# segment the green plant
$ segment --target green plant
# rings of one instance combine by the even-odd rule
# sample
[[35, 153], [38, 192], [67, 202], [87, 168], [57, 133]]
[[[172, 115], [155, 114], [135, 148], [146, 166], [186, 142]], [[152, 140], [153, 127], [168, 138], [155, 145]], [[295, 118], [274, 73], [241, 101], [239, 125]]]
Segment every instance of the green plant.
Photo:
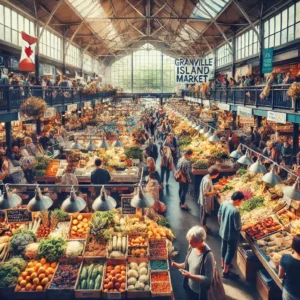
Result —
[[214, 153], [213, 151], [212, 157], [219, 159], [225, 159], [229, 158], [228, 153], [223, 151], [215, 151]]
[[247, 174], [247, 168], [241, 167], [237, 170], [236, 174], [240, 175], [238, 176], [242, 176], [246, 174]]
[[207, 160], [199, 160], [195, 162], [193, 166], [194, 168], [194, 169], [198, 170], [199, 169], [207, 169], [209, 166], [209, 164]]
[[49, 238], [41, 240], [41, 241], [39, 245], [38, 252], [38, 257], [40, 258], [44, 258], [49, 262], [54, 262], [59, 260], [63, 255], [65, 251], [66, 247], [66, 242], [67, 241], [62, 238]]
[[20, 256], [24, 255], [24, 252], [27, 245], [36, 241], [36, 237], [32, 231], [26, 230], [18, 229], [14, 234], [11, 240], [10, 241], [10, 247], [13, 252], [15, 256]]
[[260, 207], [264, 206], [264, 201], [262, 197], [256, 196], [254, 197], [253, 197], [244, 202], [239, 208], [240, 211], [243, 212], [248, 212], [258, 207]]
[[143, 153], [143, 152], [139, 147], [135, 146], [127, 148], [126, 147], [124, 152], [127, 157], [127, 158], [136, 159], [142, 159]]
[[45, 113], [47, 109], [47, 105], [45, 101], [43, 99], [35, 97], [29, 97], [21, 106], [19, 112], [20, 112], [20, 116], [24, 119], [36, 119], [36, 120], [44, 116]]

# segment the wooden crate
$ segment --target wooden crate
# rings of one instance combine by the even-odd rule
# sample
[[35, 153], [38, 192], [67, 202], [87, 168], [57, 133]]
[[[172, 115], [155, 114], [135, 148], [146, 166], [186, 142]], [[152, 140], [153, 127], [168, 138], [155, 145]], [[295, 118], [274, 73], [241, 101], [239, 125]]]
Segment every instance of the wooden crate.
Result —
[[258, 271], [257, 273], [256, 282], [256, 288], [262, 300], [281, 300], [281, 292], [277, 285], [275, 283], [270, 286], [267, 285], [260, 275]]
[[[73, 213], [70, 220], [70, 225], [69, 229], [68, 238], [70, 240], [75, 240], [73, 239], [78, 240], [78, 239], [85, 240], [87, 236], [86, 234], [85, 236], [80, 238], [78, 237], [72, 237], [71, 234], [71, 229], [73, 225]], [[89, 224], [92, 217], [92, 214], [90, 213], [79, 213], [84, 217], [82, 218], [86, 218], [89, 220]]]
[[[148, 269], [149, 283], [149, 287], [150, 287], [149, 291], [129, 291], [128, 288], [128, 280], [126, 285], [127, 289], [127, 298], [134, 299], [143, 299], [147, 298], [150, 299], [151, 297], [151, 281], [150, 270], [150, 266], [148, 262]], [[128, 279], [129, 264], [127, 267], [127, 281]], [[139, 264], [136, 260], [135, 262]]]
[[[75, 298], [101, 298], [101, 291], [103, 286], [104, 268], [105, 263], [104, 259], [92, 258], [84, 258], [84, 259], [80, 267], [77, 280], [75, 287]], [[85, 290], [79, 288], [80, 275], [83, 267], [84, 267], [86, 263], [103, 264], [103, 270], [100, 287], [98, 290], [83, 289]]]
[[[126, 252], [123, 256], [115, 257], [112, 258], [111, 256], [111, 252], [110, 254], [108, 250], [107, 252], [107, 256], [105, 257], [109, 260], [115, 260], [126, 261], [127, 257], [127, 234], [122, 233], [113, 233], [111, 234], [111, 238], [112, 240], [114, 236], [117, 236], [117, 238], [119, 234], [121, 234], [122, 238], [125, 237], [126, 237]], [[112, 252], [114, 251], [113, 249]]]
[[[151, 271], [150, 273], [151, 289], [151, 293], [152, 297], [172, 297], [173, 293], [171, 280], [169, 271]], [[168, 281], [166, 281], [167, 282], [170, 284], [170, 290], [166, 292], [161, 293], [155, 292], [153, 291], [153, 287], [158, 283], [165, 282], [165, 281], [160, 281], [162, 282], [156, 281], [152, 281], [151, 274], [153, 274], [154, 273], [163, 273], [168, 275]]]
[[[164, 246], [163, 246], [165, 250], [166, 255], [160, 255], [162, 256], [157, 255], [156, 256], [154, 252], [152, 255], [151, 244], [152, 242], [156, 241], [156, 239], [149, 239], [149, 254], [150, 260], [156, 258], [154, 259], [164, 260], [168, 259], [168, 254], [167, 243], [166, 239], [157, 240], [158, 241], [162, 241], [164, 244]], [[160, 247], [155, 247], [158, 248], [162, 248]]]
[[[148, 238], [147, 234], [142, 234], [128, 234], [127, 239], [127, 244], [128, 262], [138, 262], [136, 263], [144, 262], [148, 262], [149, 260], [149, 245]], [[129, 239], [132, 237], [140, 237], [138, 236], [142, 236], [145, 238], [146, 242], [145, 246], [129, 246]], [[142, 248], [146, 250], [146, 254], [144, 255], [134, 255], [130, 254], [133, 249], [137, 250]]]
[[245, 252], [243, 248], [238, 247], [237, 256], [237, 265], [243, 277], [246, 281], [254, 283], [256, 280], [256, 272], [261, 268], [261, 264], [258, 260], [250, 259], [245, 256]]
[[103, 255], [96, 255], [92, 256], [86, 255], [86, 251], [89, 243], [89, 239], [91, 236], [92, 235], [88, 234], [86, 239], [85, 246], [84, 251], [83, 249], [83, 254], [84, 258], [106, 258], [107, 254], [107, 246], [106, 244], [105, 250], [105, 254]]
[[[152, 271], [167, 271], [165, 270], [152, 270], [151, 267], [151, 261], [161, 260], [159, 259], [151, 259], [149, 263], [150, 269]], [[166, 261], [167, 265], [167, 270], [170, 270], [169, 260], [165, 260], [165, 258], [164, 261]]]

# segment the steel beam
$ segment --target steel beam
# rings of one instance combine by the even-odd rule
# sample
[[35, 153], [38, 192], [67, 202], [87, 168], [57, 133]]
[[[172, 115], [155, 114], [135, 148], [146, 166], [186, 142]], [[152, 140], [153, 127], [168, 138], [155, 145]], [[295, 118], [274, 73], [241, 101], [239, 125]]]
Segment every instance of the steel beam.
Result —
[[255, 26], [248, 15], [240, 4], [235, 0], [233, 0], [233, 2], [244, 16], [249, 23], [251, 27], [257, 36], [258, 38], [259, 43], [261, 43], [261, 39], [260, 34], [257, 30]]
[[82, 21], [78, 27], [76, 29], [71, 37], [71, 38], [68, 42], [66, 49], [66, 54], [67, 56], [67, 52], [70, 45], [73, 41], [73, 40], [78, 32], [81, 28], [84, 23], [84, 21]]
[[[126, 0], [127, 3], [139, 14], [142, 18], [143, 20], [145, 18], [145, 14], [144, 16], [133, 4], [131, 4], [129, 0]], [[118, 17], [124, 19], [128, 19], [130, 18], [122, 17]], [[139, 19], [138, 17], [137, 19]]]
[[162, 20], [170, 20], [168, 19], [175, 20], [195, 21], [206, 23], [210, 23], [212, 21], [209, 19], [202, 19], [187, 17], [156, 17], [148, 16], [150, 17], [145, 16], [141, 17], [106, 17], [90, 18], [89, 21], [94, 22], [94, 21], [109, 20], [146, 20], [148, 19], [153, 20], [157, 19]]
[[38, 37], [39, 40], [42, 35], [45, 29], [49, 24], [52, 18], [57, 10], [60, 6], [65, 0], [59, 0], [59, 1], [53, 9], [50, 14], [47, 20], [40, 33]]

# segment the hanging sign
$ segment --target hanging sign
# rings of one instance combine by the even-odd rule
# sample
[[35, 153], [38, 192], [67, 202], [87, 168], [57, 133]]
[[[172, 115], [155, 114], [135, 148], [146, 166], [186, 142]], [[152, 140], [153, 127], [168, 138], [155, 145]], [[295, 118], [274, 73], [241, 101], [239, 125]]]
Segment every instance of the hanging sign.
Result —
[[227, 111], [231, 110], [230, 109], [230, 105], [228, 104], [220, 103], [215, 104], [221, 109]]
[[84, 102], [84, 108], [90, 108], [91, 106], [91, 101], [88, 101]]
[[279, 123], [286, 124], [286, 113], [272, 112], [274, 111], [268, 111], [267, 120], [269, 121], [273, 121]]
[[26, 209], [8, 209], [7, 211], [6, 209], [7, 221], [9, 223], [27, 223], [32, 222], [32, 213]]
[[131, 206], [131, 202], [132, 198], [123, 197], [121, 198], [121, 202], [122, 214], [124, 214], [135, 215], [136, 213], [136, 208]]
[[67, 110], [68, 112], [72, 112], [76, 110], [77, 108], [77, 104], [71, 104], [67, 105]]
[[48, 107], [44, 115], [44, 118], [48, 118], [52, 117], [56, 115], [56, 108], [54, 107]]
[[264, 49], [263, 50], [263, 56], [262, 69], [262, 73], [271, 73], [273, 70], [273, 49], [275, 48], [266, 48]]
[[247, 118], [251, 118], [253, 117], [253, 113], [252, 108], [249, 108], [238, 106], [237, 115], [242, 116]]
[[22, 49], [21, 56], [19, 64], [19, 70], [21, 71], [25, 71], [30, 72], [35, 71], [35, 45], [38, 39], [35, 37], [28, 35], [23, 31], [21, 32], [22, 44]]
[[176, 82], [183, 83], [196, 83], [207, 82], [209, 78], [209, 74], [210, 74], [213, 68], [213, 64], [214, 60], [213, 58], [200, 59], [182, 58], [177, 58], [176, 60], [175, 58], [176, 74]]
[[210, 101], [208, 100], [202, 100], [202, 104], [205, 106], [210, 106]]

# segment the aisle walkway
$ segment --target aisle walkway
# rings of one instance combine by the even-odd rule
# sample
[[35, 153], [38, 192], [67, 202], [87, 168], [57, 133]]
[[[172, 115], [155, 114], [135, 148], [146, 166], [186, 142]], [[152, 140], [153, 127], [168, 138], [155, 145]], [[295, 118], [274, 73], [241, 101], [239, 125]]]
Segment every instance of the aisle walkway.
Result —
[[[169, 186], [165, 186], [163, 193], [164, 195], [162, 200], [167, 206], [167, 211], [166, 215], [173, 231], [176, 235], [176, 240], [174, 241], [174, 245], [179, 254], [173, 259], [177, 262], [183, 262], [185, 258], [187, 247], [188, 249], [188, 243], [185, 237], [188, 229], [195, 225], [199, 225], [199, 207], [195, 198], [188, 195], [187, 199], [187, 203], [191, 210], [187, 212], [180, 209], [178, 193], [178, 184], [171, 175], [170, 175]], [[257, 294], [255, 286], [250, 285], [241, 278], [235, 282], [224, 279], [223, 281], [228, 299], [259, 300], [260, 298]], [[222, 275], [220, 253], [221, 245], [221, 241], [218, 234], [219, 226], [217, 222], [217, 216], [215, 215], [207, 221], [209, 226], [212, 230], [212, 234], [208, 235], [207, 242], [215, 256], [219, 269], [220, 274]], [[172, 283], [176, 300], [184, 300], [184, 294], [182, 286], [182, 277], [179, 271], [175, 269], [171, 270]], [[157, 166], [158, 166], [157, 170], [160, 172], [159, 164], [160, 162], [158, 159]], [[235, 272], [237, 269], [235, 266]]]

